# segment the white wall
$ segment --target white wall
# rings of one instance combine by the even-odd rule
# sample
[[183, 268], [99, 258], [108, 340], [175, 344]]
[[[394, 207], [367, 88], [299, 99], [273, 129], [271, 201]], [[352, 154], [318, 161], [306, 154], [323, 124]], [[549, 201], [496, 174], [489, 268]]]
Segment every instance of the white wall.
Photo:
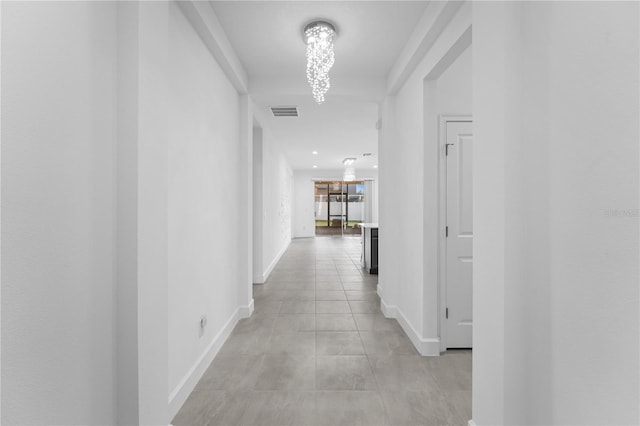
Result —
[[132, 2], [118, 4], [118, 95], [117, 120], [118, 124], [117, 159], [117, 189], [116, 212], [117, 216], [116, 243], [116, 331], [116, 388], [118, 419], [118, 424], [133, 424], [139, 420], [138, 339], [138, 272], [138, 189], [137, 180], [139, 155], [138, 150], [138, 64], [139, 46], [137, 5]]
[[[238, 94], [179, 8], [173, 3], [170, 8], [169, 31], [169, 55], [171, 65], [169, 75], [169, 196], [169, 236], [168, 245], [169, 267], [169, 337], [168, 391], [171, 398], [175, 398], [189, 382], [194, 371], [215, 346], [221, 344], [219, 335], [235, 325], [237, 310], [241, 302], [238, 297], [239, 271], [238, 230], [240, 223], [236, 209], [230, 207], [242, 191], [237, 172], [241, 161], [238, 148], [239, 130], [239, 101]], [[207, 326], [201, 331], [200, 320], [203, 315], [207, 317]]]
[[[294, 197], [293, 236], [295, 238], [315, 237], [315, 205], [313, 176], [317, 175], [314, 171], [304, 170], [294, 170]], [[333, 179], [341, 176], [339, 171], [335, 171], [330, 174], [329, 178]]]
[[[70, 2], [35, 3], [3, 2], [2, 7], [2, 208], [2, 386], [2, 423], [13, 424], [168, 424], [238, 319], [251, 312], [250, 247], [251, 165], [249, 99], [237, 92], [174, 2]], [[200, 314], [208, 315], [207, 328], [199, 335]], [[226, 202], [235, 208], [219, 209]]]
[[465, 4], [459, 10], [449, 25], [400, 88], [397, 94], [386, 97], [382, 107], [382, 126], [379, 143], [380, 157], [380, 254], [379, 289], [385, 314], [397, 318], [422, 355], [438, 355], [440, 350], [438, 287], [438, 239], [442, 230], [438, 223], [438, 161], [440, 153], [438, 135], [439, 115], [471, 115], [471, 51], [467, 35], [471, 22], [470, 4]]
[[[294, 170], [293, 197], [293, 238], [307, 238], [315, 236], [315, 214], [314, 179], [342, 180], [343, 174], [343, 169], [337, 169], [333, 170]], [[356, 168], [356, 175], [357, 179], [371, 179], [377, 183], [373, 186], [374, 195], [373, 210], [373, 217], [377, 219], [378, 205], [377, 188], [378, 174], [378, 170], [368, 171], [358, 171]]]
[[293, 173], [280, 147], [268, 128], [262, 128], [261, 148], [262, 160], [261, 176], [262, 198], [262, 261], [261, 270], [254, 274], [254, 282], [263, 283], [267, 278], [290, 243], [292, 236], [292, 209]]
[[[443, 291], [438, 272], [440, 251], [437, 239], [444, 240], [445, 219], [439, 217], [440, 201], [443, 197], [439, 193], [444, 182], [443, 169], [438, 163], [445, 160], [439, 126], [440, 119], [444, 116], [472, 116], [472, 47], [468, 45], [454, 60], [442, 74], [437, 76], [429, 75], [423, 84], [425, 154], [424, 199], [424, 220], [425, 224], [424, 235], [424, 290], [423, 299], [424, 315], [423, 322], [424, 326], [423, 335], [428, 338], [441, 339], [439, 324], [444, 324], [446, 317], [442, 306], [446, 306], [446, 296]], [[440, 349], [445, 350], [447, 341], [440, 341]]]
[[253, 162], [252, 166], [253, 170], [252, 180], [253, 184], [253, 191], [252, 195], [253, 199], [253, 257], [252, 261], [253, 265], [252, 271], [254, 283], [264, 283], [263, 254], [263, 165], [263, 132], [262, 128], [257, 126], [253, 128], [252, 140], [253, 146]]
[[[468, 46], [460, 55], [434, 82], [436, 86], [436, 110], [438, 115], [471, 115], [472, 111], [472, 57], [471, 46]], [[428, 117], [433, 121], [435, 117]]]
[[474, 3], [473, 37], [475, 146], [474, 157], [474, 319], [473, 416], [477, 425], [515, 424], [640, 424], [638, 299], [639, 115], [639, 3], [589, 2]]
[[112, 3], [42, 3], [2, 2], [2, 401], [2, 424], [114, 424], [116, 420], [114, 406], [114, 245], [116, 54], [116, 6]]
[[236, 230], [238, 241], [236, 248], [236, 258], [238, 275], [237, 286], [238, 301], [240, 305], [239, 316], [245, 318], [251, 316], [254, 310], [253, 291], [253, 238], [254, 234], [253, 227], [254, 210], [253, 203], [253, 125], [254, 121], [253, 112], [253, 102], [248, 94], [243, 93], [239, 97], [239, 110], [237, 151], [239, 158], [239, 163], [237, 169], [239, 187], [236, 199], [239, 225]]
[[[159, 328], [158, 324], [168, 324], [168, 175], [168, 69], [169, 65], [168, 50], [168, 36], [169, 2], [136, 2], [137, 16], [137, 43], [131, 47], [137, 47], [135, 64], [131, 65], [136, 69], [135, 79], [137, 86], [137, 133], [135, 141], [137, 151], [137, 214], [136, 218], [138, 251], [137, 256], [137, 288], [138, 306], [134, 317], [137, 322], [138, 334], [137, 351], [139, 424], [162, 424], [168, 417], [167, 395], [168, 335], [167, 326]], [[124, 160], [119, 153], [119, 161]]]

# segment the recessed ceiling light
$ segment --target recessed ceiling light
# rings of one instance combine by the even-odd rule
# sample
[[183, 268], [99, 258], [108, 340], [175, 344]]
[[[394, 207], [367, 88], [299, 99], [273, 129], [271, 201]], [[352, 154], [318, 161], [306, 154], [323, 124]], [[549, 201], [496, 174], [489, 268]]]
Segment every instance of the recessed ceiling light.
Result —
[[378, 165], [375, 165], [372, 167], [377, 168], [378, 168]]
[[317, 155], [318, 153], [318, 151], [312, 151], [313, 156], [314, 155]]
[[317, 165], [313, 165], [313, 168], [317, 168]]

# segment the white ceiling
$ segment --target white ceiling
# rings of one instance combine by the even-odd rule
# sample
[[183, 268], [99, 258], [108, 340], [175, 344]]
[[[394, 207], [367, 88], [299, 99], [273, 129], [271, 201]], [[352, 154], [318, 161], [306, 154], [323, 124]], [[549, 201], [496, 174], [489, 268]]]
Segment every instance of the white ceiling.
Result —
[[[428, 2], [424, 1], [212, 1], [211, 4], [232, 46], [249, 77], [250, 94], [263, 113], [259, 115], [280, 143], [293, 169], [310, 169], [314, 164], [323, 169], [342, 167], [341, 160], [346, 157], [357, 157], [356, 169], [371, 169], [377, 162], [377, 157], [365, 159], [361, 155], [366, 152], [377, 153], [377, 136], [376, 123], [378, 116], [377, 102], [383, 93], [388, 74], [425, 10]], [[307, 22], [325, 18], [336, 25], [338, 33], [335, 43], [335, 64], [330, 74], [332, 83], [323, 105], [315, 105], [306, 82], [306, 69], [305, 46], [302, 40], [302, 29]], [[300, 117], [275, 118], [270, 116], [269, 106], [298, 105]], [[320, 152], [316, 157], [310, 153], [314, 150]]]
[[[376, 103], [345, 99], [328, 98], [323, 105], [317, 105], [310, 94], [305, 96], [279, 96], [279, 105], [298, 105], [299, 117], [273, 117], [269, 109], [261, 105], [269, 103], [269, 96], [258, 96], [256, 102], [263, 111], [259, 111], [258, 118], [265, 122], [259, 123], [268, 128], [285, 152], [290, 163], [294, 169], [311, 169], [315, 164], [319, 170], [343, 168], [342, 159], [349, 157], [357, 158], [355, 169], [372, 169], [377, 163], [377, 133], [376, 126], [378, 107]], [[373, 153], [371, 157], [363, 157], [363, 153]], [[317, 151], [317, 156], [311, 153]]]

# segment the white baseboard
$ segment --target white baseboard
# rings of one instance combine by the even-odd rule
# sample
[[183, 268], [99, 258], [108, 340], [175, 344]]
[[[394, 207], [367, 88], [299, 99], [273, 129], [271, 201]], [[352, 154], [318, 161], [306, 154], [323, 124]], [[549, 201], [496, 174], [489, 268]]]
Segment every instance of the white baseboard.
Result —
[[[424, 338], [418, 333], [400, 309], [395, 305], [390, 305], [386, 304], [381, 294], [381, 309], [385, 317], [390, 318], [395, 318], [403, 329], [421, 356], [440, 356], [440, 338]], [[380, 286], [378, 286], [378, 295], [382, 293]]]
[[393, 305], [389, 305], [385, 303], [384, 299], [380, 293], [380, 289], [378, 293], [379, 294], [381, 301], [381, 310], [384, 316], [388, 318], [392, 318], [397, 319], [397, 306]]
[[378, 282], [376, 290], [377, 290], [377, 293], [381, 300], [384, 299], [384, 294], [382, 285]]
[[291, 243], [291, 239], [289, 239], [289, 240], [282, 248], [269, 265], [261, 277], [259, 277], [263, 279], [260, 281], [258, 281], [258, 283], [262, 283], [266, 282], [266, 281], [273, 270]]
[[231, 317], [217, 334], [203, 353], [185, 375], [176, 388], [170, 393], [168, 402], [169, 408], [169, 418], [173, 419], [195, 387], [225, 342], [240, 319], [250, 316], [250, 312], [253, 312], [253, 298], [248, 306], [239, 306]]
[[474, 423], [473, 419], [472, 419], [468, 421], [468, 426], [476, 426], [475, 421]]
[[251, 316], [254, 311], [254, 299], [252, 298], [248, 305], [244, 306], [240, 306], [238, 309], [238, 313], [239, 319], [252, 317]]
[[295, 235], [291, 238], [296, 239], [316, 238], [315, 231], [315, 226], [314, 229], [312, 233], [310, 233], [303, 235]]

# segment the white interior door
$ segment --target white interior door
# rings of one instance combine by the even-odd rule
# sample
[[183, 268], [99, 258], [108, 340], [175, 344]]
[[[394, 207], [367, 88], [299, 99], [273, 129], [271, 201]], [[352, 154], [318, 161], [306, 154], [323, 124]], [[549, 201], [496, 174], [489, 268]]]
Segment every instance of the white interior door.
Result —
[[472, 193], [473, 189], [472, 170], [473, 147], [472, 140], [472, 123], [468, 121], [451, 121], [446, 123], [446, 251], [446, 347], [451, 348], [472, 348], [472, 260], [473, 222]]

